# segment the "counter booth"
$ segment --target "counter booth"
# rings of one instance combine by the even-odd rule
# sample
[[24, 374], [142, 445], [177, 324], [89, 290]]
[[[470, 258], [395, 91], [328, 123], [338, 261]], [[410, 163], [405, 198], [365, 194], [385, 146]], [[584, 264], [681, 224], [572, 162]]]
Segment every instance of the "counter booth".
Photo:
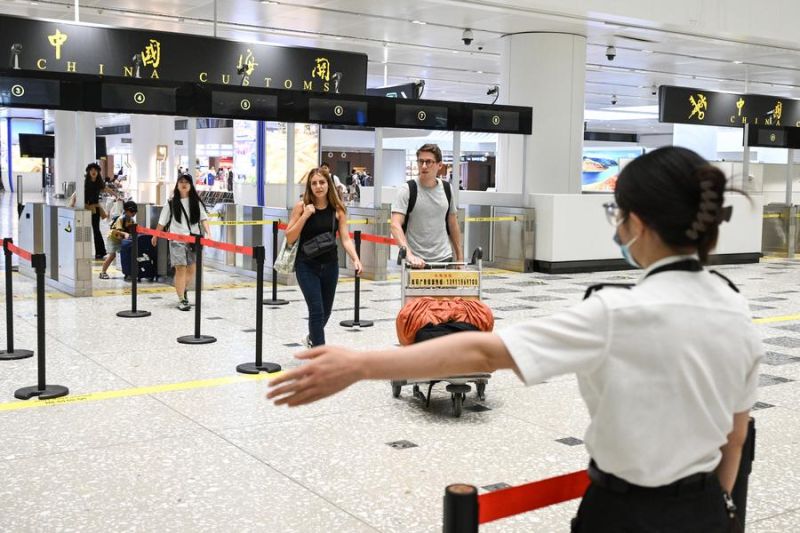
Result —
[[[220, 202], [212, 207], [212, 239], [245, 246], [265, 245], [267, 269], [273, 262], [272, 220], [286, 221], [304, 185], [295, 180], [294, 123], [346, 126], [372, 132], [376, 139], [374, 185], [358, 204], [348, 206], [350, 231], [390, 238], [390, 206], [395, 188], [383, 186], [382, 139], [384, 127], [454, 132], [454, 160], [461, 160], [457, 140], [461, 132], [488, 132], [524, 135], [532, 133], [531, 108], [443, 101], [405, 100], [358, 94], [321, 93], [221, 84], [186, 82], [29, 70], [0, 70], [0, 94], [19, 94], [24, 96], [3, 100], [2, 105], [56, 110], [131, 114], [132, 129], [139, 115], [149, 115], [154, 122], [160, 117], [209, 117], [254, 123], [258, 154], [251, 163], [257, 176], [254, 198], [235, 198], [236, 203]], [[33, 252], [47, 251], [49, 257], [59, 257], [58, 269], [48, 274], [48, 284], [77, 296], [90, 295], [93, 282], [90, 215], [88, 211], [29, 204], [19, 226]], [[497, 265], [526, 271], [532, 262], [532, 227], [515, 229], [483, 225], [489, 233], [475, 227], [466, 248], [479, 244], [497, 260]], [[267, 186], [264, 175], [266, 162], [271, 156], [261, 147], [267, 121], [287, 124], [285, 159], [287, 181], [294, 186]], [[389, 246], [364, 239], [360, 247], [365, 279], [386, 280], [392, 252]], [[253, 258], [208, 248], [204, 249], [207, 265], [255, 276]], [[139, 223], [154, 229], [161, 209], [147, 198], [140, 198]], [[506, 210], [522, 208], [517, 204], [490, 207], [490, 216], [531, 216]], [[159, 243], [159, 275], [167, 275], [166, 241]], [[352, 268], [343, 253], [340, 264], [346, 272]], [[285, 233], [279, 232], [278, 246], [282, 245]], [[293, 276], [278, 281], [293, 284]], [[454, 167], [454, 178], [458, 180], [458, 164]], [[469, 221], [464, 233], [470, 235]], [[65, 181], [77, 181], [73, 175]]]

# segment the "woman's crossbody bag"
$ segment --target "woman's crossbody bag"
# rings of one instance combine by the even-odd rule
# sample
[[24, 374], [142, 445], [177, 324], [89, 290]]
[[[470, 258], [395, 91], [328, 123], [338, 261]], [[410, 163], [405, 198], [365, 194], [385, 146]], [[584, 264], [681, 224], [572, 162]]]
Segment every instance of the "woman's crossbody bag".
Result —
[[309, 258], [315, 258], [335, 249], [337, 245], [335, 236], [337, 219], [335, 209], [334, 211], [332, 232], [326, 232], [318, 235], [304, 242], [302, 246], [303, 254]]

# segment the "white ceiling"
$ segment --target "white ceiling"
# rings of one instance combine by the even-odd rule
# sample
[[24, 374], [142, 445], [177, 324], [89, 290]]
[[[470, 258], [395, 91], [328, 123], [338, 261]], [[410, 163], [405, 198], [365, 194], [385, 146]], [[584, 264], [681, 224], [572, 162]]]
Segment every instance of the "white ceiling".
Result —
[[[258, 0], [216, 0], [217, 35], [224, 38], [326, 48], [341, 48], [369, 55], [368, 87], [384, 85], [384, 49], [388, 47], [388, 85], [426, 79], [425, 98], [480, 102], [491, 102], [486, 89], [500, 82], [500, 58], [503, 34], [524, 31], [562, 31], [587, 35], [586, 109], [598, 110], [657, 105], [652, 87], [663, 84], [697, 86], [710, 90], [744, 91], [800, 98], [799, 47], [748, 43], [746, 38], [716, 38], [621, 23], [604, 21], [601, 15], [583, 16], [535, 9], [536, 2], [479, 2], [472, 0], [436, 0], [409, 2], [366, 0], [300, 0], [269, 2]], [[214, 0], [88, 0], [80, 2], [80, 19], [84, 22], [213, 36]], [[29, 17], [74, 20], [73, 0], [0, 0], [2, 13]], [[589, 129], [658, 133], [671, 131], [671, 127], [650, 118], [639, 120], [589, 120]], [[475, 40], [470, 47], [463, 44], [460, 36], [466, 27], [473, 29]], [[606, 46], [613, 44], [617, 48], [616, 60], [610, 61], [605, 58]], [[611, 106], [612, 95], [616, 96], [617, 106]]]

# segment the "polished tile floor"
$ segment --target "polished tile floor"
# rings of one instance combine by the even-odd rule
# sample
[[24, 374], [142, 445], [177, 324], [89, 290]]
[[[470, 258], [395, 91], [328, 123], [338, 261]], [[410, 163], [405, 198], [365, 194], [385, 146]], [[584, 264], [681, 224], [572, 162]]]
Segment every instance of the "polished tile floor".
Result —
[[[114, 315], [131, 304], [119, 272], [111, 269], [112, 280], [96, 280], [96, 296], [75, 300], [47, 290], [47, 382], [69, 386], [74, 402], [28, 408], [13, 398], [14, 389], [36, 383], [35, 359], [0, 363], [0, 531], [81, 531], [431, 532], [440, 530], [443, 487], [462, 481], [483, 487], [515, 485], [585, 468], [587, 457], [581, 439], [588, 419], [573, 376], [565, 376], [525, 389], [511, 373], [497, 373], [489, 383], [485, 402], [470, 394], [462, 418], [451, 417], [449, 397], [440, 386], [428, 411], [404, 389], [401, 399], [393, 399], [387, 382], [360, 383], [337, 397], [300, 409], [277, 408], [263, 400], [267, 381], [238, 378], [235, 365], [254, 359], [254, 280], [208, 269], [203, 300], [202, 331], [219, 339], [214, 344], [199, 346], [178, 345], [176, 337], [193, 333], [193, 314], [175, 310], [176, 297], [169, 287], [145, 282], [138, 307], [151, 311], [153, 317], [131, 320]], [[758, 445], [750, 487], [748, 532], [800, 531], [800, 262], [768, 259], [760, 264], [722, 267], [750, 299], [754, 316], [777, 320], [760, 324], [769, 354], [764, 363], [757, 411]], [[498, 329], [547, 315], [579, 301], [587, 283], [632, 280], [630, 271], [556, 276], [490, 271], [485, 279], [485, 298], [496, 313]], [[353, 282], [342, 278], [327, 335], [330, 343], [362, 347], [395, 345], [394, 317], [400, 308], [398, 282], [363, 283], [361, 318], [376, 320], [373, 328], [349, 330], [337, 325], [352, 316]], [[305, 307], [298, 289], [281, 287], [280, 294], [292, 302], [281, 308], [265, 308], [264, 359], [291, 367], [306, 329]], [[485, 532], [565, 532], [578, 503], [571, 502], [486, 525]], [[36, 349], [36, 314], [32, 281], [14, 273], [16, 347]], [[0, 226], [13, 232], [14, 224], [7, 210], [0, 213]], [[0, 311], [0, 331], [5, 331], [5, 310]], [[408, 447], [389, 445], [408, 440]]]

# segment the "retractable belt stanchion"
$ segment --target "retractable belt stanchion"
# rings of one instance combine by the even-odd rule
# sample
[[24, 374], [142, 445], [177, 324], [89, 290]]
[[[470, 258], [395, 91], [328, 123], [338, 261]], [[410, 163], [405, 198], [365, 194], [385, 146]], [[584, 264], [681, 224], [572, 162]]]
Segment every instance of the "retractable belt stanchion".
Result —
[[263, 272], [265, 264], [265, 250], [263, 246], [253, 247], [254, 257], [256, 261], [256, 278], [257, 282], [256, 287], [256, 354], [254, 363], [244, 363], [237, 366], [237, 371], [241, 373], [250, 374], [258, 374], [263, 371], [269, 373], [276, 372], [281, 370], [281, 366], [277, 364], [262, 361], [263, 334], [263, 280], [264, 276]]
[[37, 396], [41, 399], [52, 399], [65, 396], [69, 393], [68, 387], [46, 384], [45, 321], [45, 279], [46, 259], [44, 254], [32, 254], [31, 263], [36, 275], [37, 325], [37, 352], [38, 374], [38, 384], [34, 386], [21, 388], [14, 392], [14, 396], [19, 399], [24, 400]]
[[478, 501], [478, 495], [476, 487], [464, 484], [454, 484], [446, 487], [444, 499], [443, 516], [443, 533], [477, 533], [479, 524]]
[[[353, 320], [347, 320], [339, 322], [341, 326], [350, 328], [355, 326], [358, 327], [369, 327], [373, 326], [373, 322], [369, 320], [360, 320], [360, 276], [357, 272], [355, 279], [354, 306], [354, 316]], [[356, 255], [360, 258], [361, 242], [361, 231], [357, 229], [354, 233], [354, 238], [356, 251]]]
[[[279, 299], [277, 297], [277, 271], [272, 267], [272, 295], [271, 299], [264, 300], [262, 305], [285, 305], [289, 303], [287, 300]], [[273, 238], [272, 242], [273, 260], [273, 266], [277, 259], [278, 253], [278, 243], [279, 221], [275, 220], [272, 224], [272, 230]]]
[[5, 291], [7, 338], [7, 349], [0, 352], [0, 360], [15, 360], [27, 358], [33, 356], [33, 350], [15, 349], [14, 345], [13, 306], [13, 290], [12, 267], [12, 251], [8, 248], [12, 241], [10, 238], [3, 238], [3, 250], [5, 258]]
[[125, 318], [137, 318], [151, 316], [150, 311], [140, 310], [137, 309], [137, 290], [139, 266], [138, 263], [138, 242], [137, 225], [134, 224], [130, 230], [132, 242], [131, 265], [130, 264], [131, 280], [132, 284], [131, 289], [131, 309], [118, 312], [117, 316]]
[[179, 337], [177, 341], [182, 344], [208, 344], [216, 342], [217, 339], [213, 336], [201, 335], [201, 305], [202, 283], [202, 239], [199, 235], [195, 236], [196, 270], [196, 279], [195, 284], [196, 288], [195, 315], [195, 331], [193, 335]]

